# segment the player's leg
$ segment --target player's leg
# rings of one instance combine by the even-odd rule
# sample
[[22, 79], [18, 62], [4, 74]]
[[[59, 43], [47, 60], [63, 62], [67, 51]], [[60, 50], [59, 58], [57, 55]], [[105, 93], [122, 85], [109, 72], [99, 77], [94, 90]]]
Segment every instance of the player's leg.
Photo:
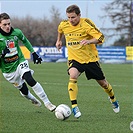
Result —
[[101, 68], [99, 63], [97, 62], [91, 62], [93, 63], [88, 63], [86, 66], [86, 68], [85, 73], [88, 80], [92, 78], [92, 79], [96, 79], [96, 80], [99, 84], [104, 90], [108, 95], [110, 97], [112, 105], [113, 105], [113, 108], [114, 112], [118, 113], [119, 111], [119, 106], [117, 101], [114, 95], [114, 92], [111, 85], [105, 80], [105, 77], [103, 72]]
[[114, 94], [114, 92], [111, 85], [104, 79], [102, 80], [97, 80], [97, 81], [99, 84], [104, 90], [108, 95], [113, 106], [113, 109], [115, 113], [118, 113], [120, 110], [118, 102], [115, 97]]
[[28, 89], [26, 83], [23, 83], [22, 88], [18, 90], [20, 90], [20, 94], [24, 97], [31, 101], [35, 106], [41, 106], [41, 102], [32, 95]]
[[104, 75], [99, 63], [97, 61], [94, 65], [94, 69], [95, 68], [97, 74], [95, 78], [96, 80], [99, 84], [104, 90], [108, 95], [113, 106], [113, 111], [116, 113], [118, 113], [120, 110], [118, 102], [115, 97], [114, 94], [114, 92], [111, 85], [108, 83]]
[[56, 106], [52, 104], [48, 98], [48, 97], [41, 85], [37, 82], [36, 82], [32, 76], [30, 70], [29, 72], [25, 72], [22, 77], [24, 80], [25, 78], [25, 80], [30, 87], [31, 85], [31, 87], [37, 96], [43, 101], [45, 106], [51, 111], [54, 111], [56, 107]]
[[32, 95], [28, 89], [26, 84], [25, 84], [23, 79], [21, 79], [19, 73], [18, 75], [19, 71], [19, 67], [15, 72], [9, 73], [3, 73], [3, 75], [7, 81], [9, 81], [12, 85], [13, 83], [14, 87], [16, 87], [19, 91], [20, 89], [20, 94], [29, 100], [32, 101], [33, 104], [37, 106], [41, 106], [41, 102]]
[[81, 116], [81, 112], [80, 112], [78, 107], [77, 104], [77, 98], [78, 92], [77, 79], [80, 74], [80, 72], [75, 68], [73, 67], [69, 69], [69, 73], [70, 77], [69, 79], [68, 88], [69, 96], [71, 101], [72, 107], [72, 112], [73, 112], [75, 117], [78, 118]]
[[116, 101], [116, 98], [114, 96], [114, 92], [111, 85], [104, 79], [102, 80], [97, 80], [97, 81], [99, 84], [104, 90], [108, 95], [109, 96], [111, 101], [114, 102]]

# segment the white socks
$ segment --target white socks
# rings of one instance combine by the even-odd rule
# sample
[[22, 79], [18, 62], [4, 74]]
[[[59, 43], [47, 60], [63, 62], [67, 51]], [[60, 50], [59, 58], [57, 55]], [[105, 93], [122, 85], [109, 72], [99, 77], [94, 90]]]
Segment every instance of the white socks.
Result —
[[30, 92], [28, 89], [28, 95], [21, 94], [23, 93], [20, 91], [20, 94], [24, 97], [30, 100], [36, 99]]
[[32, 88], [36, 95], [43, 101], [45, 105], [51, 102], [49, 100], [41, 85], [37, 82]]

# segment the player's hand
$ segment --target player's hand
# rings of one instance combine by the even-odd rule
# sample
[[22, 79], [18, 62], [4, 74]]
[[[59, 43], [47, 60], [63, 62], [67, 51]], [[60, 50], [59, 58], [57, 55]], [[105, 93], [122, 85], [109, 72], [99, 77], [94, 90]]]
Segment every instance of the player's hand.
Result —
[[56, 47], [59, 51], [61, 49], [62, 45], [62, 41], [57, 41], [56, 43]]
[[40, 63], [41, 65], [42, 58], [37, 55], [35, 51], [33, 54], [32, 52], [33, 58], [34, 65], [35, 64], [39, 64]]
[[85, 45], [90, 44], [90, 41], [88, 40], [82, 40], [81, 42], [80, 40], [80, 45]]
[[80, 45], [85, 45], [94, 44], [103, 43], [101, 42], [95, 38], [93, 38], [89, 40], [84, 39], [80, 41]]
[[10, 51], [7, 47], [3, 50], [2, 51], [1, 58], [4, 58], [7, 53], [10, 53]]

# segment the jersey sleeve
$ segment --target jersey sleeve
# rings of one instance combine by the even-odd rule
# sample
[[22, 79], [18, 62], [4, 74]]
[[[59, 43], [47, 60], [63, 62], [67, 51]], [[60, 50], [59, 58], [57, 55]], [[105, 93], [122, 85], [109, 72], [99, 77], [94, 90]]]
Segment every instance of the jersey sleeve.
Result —
[[19, 38], [25, 46], [31, 53], [35, 51], [34, 50], [31, 44], [27, 38], [25, 36], [21, 30], [19, 32], [19, 37], [18, 35]]
[[63, 29], [67, 27], [68, 26], [69, 26], [68, 20], [62, 20], [59, 25], [58, 28], [58, 32], [60, 33], [64, 33]]
[[100, 41], [99, 42], [99, 43], [103, 43], [104, 41], [104, 37], [103, 33], [99, 30], [91, 20], [87, 19], [85, 19], [86, 25], [86, 33], [88, 34], [94, 38], [95, 38]]
[[63, 22], [61, 22], [58, 27], [58, 31], [59, 33], [63, 33], [62, 28]]

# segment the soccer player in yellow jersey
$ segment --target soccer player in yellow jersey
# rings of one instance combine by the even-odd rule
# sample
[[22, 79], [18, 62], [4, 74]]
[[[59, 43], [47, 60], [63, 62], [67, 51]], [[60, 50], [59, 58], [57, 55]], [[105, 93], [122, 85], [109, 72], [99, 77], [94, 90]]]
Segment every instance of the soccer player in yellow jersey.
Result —
[[113, 106], [114, 113], [118, 113], [120, 110], [118, 102], [114, 96], [114, 92], [111, 85], [106, 80], [103, 72], [98, 61], [99, 60], [97, 48], [96, 50], [96, 44], [102, 44], [104, 41], [104, 35], [99, 31], [95, 25], [90, 19], [86, 18], [81, 18], [80, 10], [78, 6], [76, 5], [70, 5], [66, 10], [66, 14], [69, 20], [65, 20], [60, 23], [58, 27], [58, 35], [57, 39], [56, 46], [58, 50], [62, 48], [62, 43], [61, 39], [64, 33], [65, 36], [67, 49], [68, 51], [68, 73], [70, 77], [69, 80], [68, 86], [68, 90], [72, 106], [72, 111], [75, 117], [78, 118], [82, 115], [78, 107], [77, 102], [77, 97], [78, 91], [77, 80], [81, 73], [85, 72], [86, 77], [88, 80], [91, 79], [95, 79], [97, 82], [104, 90], [108, 95]]

